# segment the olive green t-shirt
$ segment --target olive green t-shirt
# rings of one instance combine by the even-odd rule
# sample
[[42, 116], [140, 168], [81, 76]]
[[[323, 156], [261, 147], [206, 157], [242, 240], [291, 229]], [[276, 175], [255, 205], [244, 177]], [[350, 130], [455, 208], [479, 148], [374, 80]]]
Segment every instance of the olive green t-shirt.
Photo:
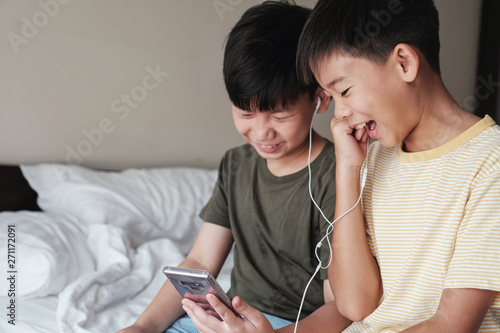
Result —
[[[315, 253], [316, 245], [325, 234], [328, 224], [314, 205], [309, 194], [308, 167], [296, 173], [281, 177], [273, 176], [267, 168], [265, 159], [259, 156], [252, 146], [248, 144], [227, 151], [220, 164], [218, 178], [212, 197], [199, 215], [204, 221], [231, 228], [235, 242], [234, 266], [231, 276], [231, 288], [228, 294], [231, 298], [237, 295], [243, 298], [247, 303], [263, 312], [295, 321], [304, 291], [318, 264]], [[329, 140], [320, 154], [311, 164], [313, 197], [329, 220], [333, 221], [335, 200], [335, 168], [334, 145]], [[327, 270], [321, 269], [309, 287], [301, 315], [305, 317], [324, 304], [323, 287], [323, 279], [327, 279]], [[325, 240], [318, 252], [324, 266], [328, 263], [329, 247]]]

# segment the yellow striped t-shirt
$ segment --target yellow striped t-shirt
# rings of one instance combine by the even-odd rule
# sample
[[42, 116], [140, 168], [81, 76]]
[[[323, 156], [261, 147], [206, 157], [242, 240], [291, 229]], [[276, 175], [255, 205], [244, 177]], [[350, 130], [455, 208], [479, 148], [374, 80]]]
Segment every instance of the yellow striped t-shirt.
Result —
[[[352, 324], [345, 332], [399, 332], [431, 317], [436, 312], [443, 288], [474, 288], [500, 291], [500, 127], [488, 116], [453, 140], [435, 149], [414, 153], [405, 153], [400, 146], [384, 147], [377, 142], [372, 145], [367, 161], [368, 177], [363, 196], [363, 210], [371, 248], [379, 263], [383, 282], [384, 293], [379, 307], [362, 322]], [[481, 327], [480, 332], [500, 332], [500, 292], [496, 297]]]

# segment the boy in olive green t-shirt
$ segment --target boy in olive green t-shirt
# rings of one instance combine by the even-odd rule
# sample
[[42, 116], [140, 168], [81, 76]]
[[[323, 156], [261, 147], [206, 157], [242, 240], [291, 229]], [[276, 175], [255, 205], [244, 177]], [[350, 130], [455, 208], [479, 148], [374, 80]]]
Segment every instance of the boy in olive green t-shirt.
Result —
[[[236, 129], [248, 144], [227, 151], [220, 165], [218, 180], [212, 197], [200, 214], [204, 221], [192, 250], [179, 266], [208, 270], [216, 277], [234, 244], [234, 266], [229, 294], [233, 298], [233, 306], [244, 318], [231, 317], [223, 313], [221, 322], [198, 307], [196, 313], [192, 311], [196, 305], [189, 300], [181, 298], [170, 282], [166, 282], [153, 301], [133, 325], [121, 332], [196, 332], [200, 331], [235, 332], [242, 328], [255, 325], [253, 317], [246, 314], [245, 300], [261, 311], [258, 320], [272, 330], [277, 328], [281, 332], [293, 332], [293, 323], [298, 313], [303, 293], [317, 266], [316, 245], [325, 235], [328, 225], [312, 202], [308, 190], [308, 160], [310, 148], [313, 197], [329, 218], [333, 216], [335, 196], [335, 165], [333, 144], [310, 129], [314, 111], [319, 101], [318, 113], [326, 112], [330, 101], [315, 84], [300, 85], [296, 76], [295, 61], [298, 40], [302, 29], [310, 13], [310, 9], [277, 1], [269, 1], [249, 9], [231, 31], [225, 48], [223, 72], [226, 86], [232, 105], [232, 114]], [[308, 332], [341, 332], [350, 322], [338, 314], [324, 268], [312, 281], [305, 299], [300, 327]], [[325, 266], [328, 261], [329, 247], [327, 241], [317, 252]], [[183, 315], [183, 308], [192, 319]]]

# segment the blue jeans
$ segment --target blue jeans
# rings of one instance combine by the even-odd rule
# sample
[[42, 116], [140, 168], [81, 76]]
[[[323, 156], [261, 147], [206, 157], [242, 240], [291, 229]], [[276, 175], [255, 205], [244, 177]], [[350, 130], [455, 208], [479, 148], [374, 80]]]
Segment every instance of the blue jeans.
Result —
[[[199, 333], [198, 329], [195, 326], [189, 316], [185, 315], [177, 320], [172, 326], [165, 331], [165, 333]], [[264, 314], [270, 322], [274, 329], [278, 329], [291, 324], [294, 323], [282, 318], [264, 313]]]

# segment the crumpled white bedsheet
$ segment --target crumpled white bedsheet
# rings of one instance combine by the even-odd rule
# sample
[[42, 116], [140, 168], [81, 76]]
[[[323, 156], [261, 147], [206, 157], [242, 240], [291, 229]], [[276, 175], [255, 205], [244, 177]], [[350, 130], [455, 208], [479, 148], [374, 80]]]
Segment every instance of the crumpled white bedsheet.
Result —
[[96, 271], [82, 276], [69, 285], [60, 293], [57, 311], [57, 321], [62, 332], [106, 332], [115, 331], [132, 323], [143, 310], [156, 294], [165, 280], [165, 276], [161, 272], [162, 267], [166, 265], [177, 265], [183, 260], [183, 256], [175, 245], [168, 239], [161, 239], [148, 242], [140, 246], [137, 251], [133, 251], [120, 228], [108, 225], [94, 225], [89, 228], [89, 247], [97, 260]]
[[[42, 333], [67, 332], [114, 332], [133, 323], [152, 300], [166, 279], [161, 269], [167, 265], [178, 265], [189, 251], [202, 223], [198, 213], [210, 196], [217, 177], [217, 171], [191, 168], [135, 169], [118, 172], [102, 172], [75, 166], [52, 164], [20, 166], [26, 179], [39, 195], [38, 202], [44, 212], [0, 212], [0, 248], [7, 249], [7, 225], [15, 225], [16, 233], [17, 280], [16, 293], [16, 326], [9, 325], [5, 314], [0, 321], [0, 332]], [[217, 280], [225, 290], [229, 289], [233, 259], [231, 253]], [[0, 278], [0, 307], [8, 304], [6, 278]], [[7, 250], [0, 252], [0, 265], [7, 265]]]
[[[82, 274], [62, 289], [56, 302], [53, 296], [30, 298], [28, 296], [18, 299], [17, 322], [15, 327], [8, 324], [6, 319], [0, 321], [0, 332], [55, 332], [53, 327], [58, 327], [58, 332], [114, 332], [133, 323], [138, 316], [152, 300], [166, 279], [161, 269], [167, 265], [177, 265], [185, 258], [178, 246], [168, 238], [163, 238], [149, 241], [134, 249], [122, 229], [113, 225], [93, 224], [82, 235], [86, 240], [88, 249], [95, 261], [95, 269]], [[4, 229], [9, 224], [17, 224], [18, 249], [29, 245], [21, 241], [23, 233], [30, 233], [25, 227], [21, 227], [20, 220], [28, 226], [29, 217], [40, 222], [41, 216], [45, 216], [42, 222], [47, 223], [47, 215], [55, 217], [52, 213], [21, 213], [0, 213], [0, 228]], [[232, 254], [217, 279], [222, 287], [227, 290], [230, 282], [229, 276], [232, 264]], [[22, 256], [18, 262], [18, 277], [29, 275], [30, 268], [22, 266]], [[69, 254], [66, 252], [60, 251], [45, 255], [58, 257], [51, 260], [60, 260]], [[27, 309], [43, 310], [43, 313], [25, 313]], [[64, 272], [59, 270], [57, 274], [72, 274], [71, 270]], [[7, 304], [8, 299], [1, 296], [2, 304]], [[52, 323], [47, 319], [51, 317], [57, 323]], [[36, 304], [47, 304], [46, 309]], [[5, 237], [0, 239], [2, 248]], [[59, 281], [66, 281], [61, 276]], [[18, 288], [23, 287], [19, 283]]]
[[[160, 239], [148, 242], [140, 246], [137, 251], [133, 251], [119, 228], [107, 225], [96, 225], [89, 230], [89, 245], [97, 259], [97, 267], [96, 271], [81, 277], [66, 287], [59, 296], [59, 302], [57, 310], [57, 319], [61, 332], [113, 332], [133, 323], [155, 296], [166, 279], [161, 269], [167, 265], [178, 265], [184, 257], [175, 244], [168, 239]], [[218, 278], [219, 283], [227, 290], [230, 282], [229, 277], [231, 268], [229, 263], [223, 270]]]

